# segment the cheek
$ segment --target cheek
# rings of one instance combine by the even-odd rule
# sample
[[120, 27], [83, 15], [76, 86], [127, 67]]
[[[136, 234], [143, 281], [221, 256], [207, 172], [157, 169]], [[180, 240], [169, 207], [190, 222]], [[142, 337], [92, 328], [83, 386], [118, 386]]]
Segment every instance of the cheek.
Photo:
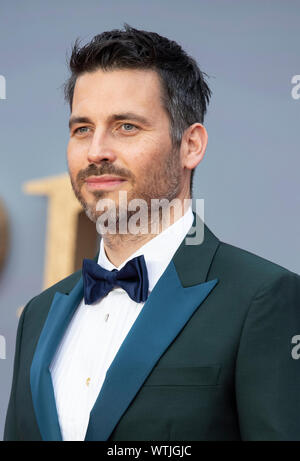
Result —
[[129, 168], [133, 171], [142, 173], [144, 175], [149, 175], [153, 169], [159, 168], [168, 152], [170, 148], [169, 143], [164, 143], [163, 141], [156, 138], [154, 139], [150, 136], [146, 138], [140, 144], [133, 149], [127, 159], [125, 156], [125, 160]]
[[138, 182], [144, 182], [146, 178], [152, 177], [153, 170], [155, 169], [155, 165], [157, 164], [157, 160], [156, 155], [153, 151], [151, 153], [144, 151], [146, 150], [141, 150], [137, 155], [133, 155], [130, 159], [131, 160], [126, 162], [126, 166], [133, 174]]
[[81, 149], [80, 151], [77, 146], [73, 143], [70, 141], [67, 147], [67, 159], [70, 172], [75, 172], [82, 168], [82, 165], [84, 157], [84, 156]]

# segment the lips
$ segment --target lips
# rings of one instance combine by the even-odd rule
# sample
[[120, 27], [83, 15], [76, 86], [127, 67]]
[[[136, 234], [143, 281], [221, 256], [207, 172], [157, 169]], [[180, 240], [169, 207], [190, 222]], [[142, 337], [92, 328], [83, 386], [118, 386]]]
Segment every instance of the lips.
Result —
[[117, 187], [121, 184], [127, 180], [117, 176], [107, 175], [103, 175], [101, 176], [92, 176], [88, 177], [85, 181], [87, 185], [88, 189], [108, 189], [112, 188]]

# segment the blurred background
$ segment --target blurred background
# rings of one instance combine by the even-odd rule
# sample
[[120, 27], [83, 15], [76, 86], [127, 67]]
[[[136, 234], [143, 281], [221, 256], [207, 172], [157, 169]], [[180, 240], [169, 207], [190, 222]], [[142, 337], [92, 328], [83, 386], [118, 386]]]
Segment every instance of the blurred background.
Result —
[[[0, 439], [2, 435], [11, 385], [16, 331], [20, 309], [49, 283], [80, 266], [82, 255], [94, 255], [98, 242], [93, 229], [70, 194], [66, 158], [69, 110], [63, 99], [62, 85], [68, 76], [67, 57], [76, 38], [80, 37], [85, 42], [103, 31], [122, 27], [125, 22], [134, 27], [154, 31], [176, 41], [198, 61], [201, 70], [210, 76], [208, 81], [213, 93], [205, 123], [210, 138], [205, 158], [196, 169], [193, 195], [205, 200], [205, 222], [218, 238], [259, 255], [300, 274], [300, 128], [300, 63], [299, 54], [300, 32], [300, 0], [154, 0], [150, 2], [135, 0], [105, 2], [101, 0], [71, 1], [11, 0], [7, 3], [2, 0], [0, 6], [0, 279]], [[62, 214], [66, 199], [73, 203], [67, 215]]]

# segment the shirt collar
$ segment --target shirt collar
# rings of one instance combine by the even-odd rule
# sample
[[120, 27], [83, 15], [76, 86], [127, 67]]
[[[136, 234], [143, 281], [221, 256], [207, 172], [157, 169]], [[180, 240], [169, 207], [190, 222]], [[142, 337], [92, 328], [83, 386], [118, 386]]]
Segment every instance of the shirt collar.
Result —
[[104, 247], [103, 239], [101, 239], [98, 261], [99, 265], [108, 270], [118, 269], [119, 270], [130, 260], [139, 255], [144, 255], [148, 273], [149, 285], [149, 291], [151, 291], [165, 270], [179, 246], [193, 224], [193, 214], [191, 206], [189, 207], [183, 216], [152, 239], [146, 243], [131, 255], [118, 267], [111, 263], [107, 257]]

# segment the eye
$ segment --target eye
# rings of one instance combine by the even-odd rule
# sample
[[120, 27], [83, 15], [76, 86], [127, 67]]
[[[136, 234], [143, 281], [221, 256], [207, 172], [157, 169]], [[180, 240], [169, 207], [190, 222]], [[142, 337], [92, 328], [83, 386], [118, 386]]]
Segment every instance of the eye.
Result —
[[80, 131], [83, 130], [87, 130], [90, 128], [86, 126], [81, 126], [83, 127], [79, 127], [74, 130], [74, 133], [77, 134], [83, 134], [87, 132], [85, 131]]
[[130, 123], [124, 123], [120, 126], [124, 127], [124, 131], [131, 132], [135, 130], [133, 129], [138, 129], [136, 128], [138, 127]]

